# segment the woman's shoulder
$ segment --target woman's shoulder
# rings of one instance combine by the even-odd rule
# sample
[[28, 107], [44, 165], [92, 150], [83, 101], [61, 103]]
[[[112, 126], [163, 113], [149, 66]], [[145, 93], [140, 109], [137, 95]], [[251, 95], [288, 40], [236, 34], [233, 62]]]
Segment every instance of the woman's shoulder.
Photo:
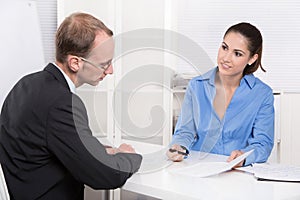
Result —
[[268, 90], [272, 90], [271, 86], [269, 85], [265, 82], [259, 78], [257, 77], [255, 77], [256, 83], [257, 84], [264, 88]]
[[268, 92], [269, 93], [273, 93], [273, 90], [270, 85], [269, 85], [261, 79], [252, 74], [248, 75], [247, 76], [247, 80], [250, 85], [252, 84], [252, 88], [257, 90], [264, 91], [264, 93]]

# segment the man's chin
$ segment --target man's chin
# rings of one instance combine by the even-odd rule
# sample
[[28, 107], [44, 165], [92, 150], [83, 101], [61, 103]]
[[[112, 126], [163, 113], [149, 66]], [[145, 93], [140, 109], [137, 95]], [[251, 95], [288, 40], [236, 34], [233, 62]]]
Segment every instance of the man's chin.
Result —
[[98, 82], [94, 82], [90, 85], [94, 86], [97, 86], [98, 85], [100, 81], [96, 81]]
[[100, 78], [94, 81], [87, 82], [87, 84], [91, 85], [92, 86], [97, 86], [99, 83], [100, 82], [104, 79], [102, 78]]

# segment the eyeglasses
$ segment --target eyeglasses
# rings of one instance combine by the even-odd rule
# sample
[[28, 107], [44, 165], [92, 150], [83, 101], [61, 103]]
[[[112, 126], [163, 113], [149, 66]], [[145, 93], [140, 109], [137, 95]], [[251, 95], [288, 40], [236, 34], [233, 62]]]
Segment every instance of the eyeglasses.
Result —
[[86, 62], [90, 64], [95, 67], [102, 69], [104, 71], [106, 71], [112, 63], [112, 60], [107, 61], [109, 62], [102, 63], [98, 65], [97, 65], [90, 61], [82, 57], [78, 57], [85, 62]]

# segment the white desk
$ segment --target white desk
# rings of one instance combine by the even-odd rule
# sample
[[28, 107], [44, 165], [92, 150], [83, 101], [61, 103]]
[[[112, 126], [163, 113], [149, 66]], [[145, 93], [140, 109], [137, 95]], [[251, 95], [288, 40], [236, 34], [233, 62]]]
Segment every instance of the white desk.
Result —
[[[192, 152], [190, 157], [182, 162], [178, 163], [174, 163], [170, 166], [162, 170], [156, 172], [144, 174], [134, 174], [121, 189], [133, 192], [161, 199], [170, 200], [191, 200], [195, 199], [208, 200], [283, 200], [300, 200], [300, 183], [273, 182], [261, 181], [257, 181], [252, 174], [235, 170], [223, 173], [212, 177], [202, 178], [183, 176], [177, 176], [169, 171], [175, 168], [179, 168], [190, 165], [196, 162], [203, 161], [199, 159], [200, 152]], [[226, 157], [211, 154], [205, 158], [204, 162], [226, 160]]]

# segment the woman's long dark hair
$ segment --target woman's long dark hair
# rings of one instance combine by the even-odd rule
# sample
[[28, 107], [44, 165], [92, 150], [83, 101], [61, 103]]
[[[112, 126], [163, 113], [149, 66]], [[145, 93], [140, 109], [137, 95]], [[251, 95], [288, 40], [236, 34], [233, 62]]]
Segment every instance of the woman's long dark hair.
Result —
[[224, 38], [229, 32], [233, 32], [238, 33], [242, 35], [247, 39], [248, 43], [248, 49], [250, 52], [250, 57], [255, 56], [253, 55], [258, 54], [258, 57], [256, 61], [250, 65], [248, 63], [243, 72], [243, 76], [244, 75], [250, 74], [254, 72], [260, 67], [264, 72], [266, 71], [262, 66], [261, 62], [263, 45], [263, 41], [262, 36], [260, 32], [256, 27], [249, 23], [242, 22], [232, 26], [225, 32]]

